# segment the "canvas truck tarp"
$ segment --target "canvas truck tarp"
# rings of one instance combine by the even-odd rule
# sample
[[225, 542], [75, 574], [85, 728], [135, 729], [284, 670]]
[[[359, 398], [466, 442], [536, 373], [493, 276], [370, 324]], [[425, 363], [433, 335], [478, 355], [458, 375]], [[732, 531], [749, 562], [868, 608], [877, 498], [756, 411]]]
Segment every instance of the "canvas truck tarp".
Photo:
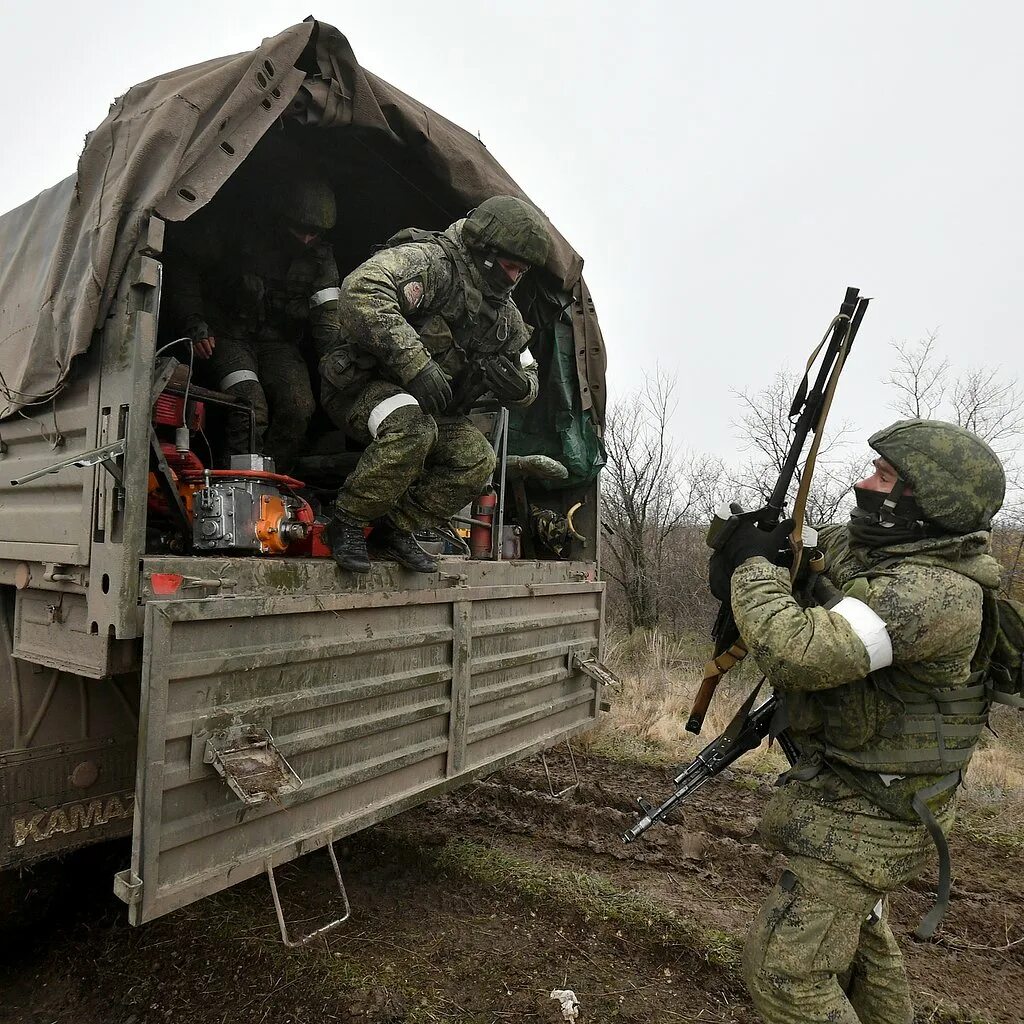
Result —
[[[113, 103], [107, 119], [88, 137], [75, 175], [0, 218], [0, 419], [54, 396], [105, 317], [148, 217], [154, 212], [169, 221], [183, 221], [212, 198], [274, 122], [284, 114], [314, 127], [368, 129], [409, 150], [465, 211], [491, 195], [510, 194], [529, 199], [478, 139], [361, 67], [342, 33], [329, 25], [308, 20], [268, 39], [254, 51], [210, 61], [138, 84]], [[605, 351], [592, 300], [581, 277], [582, 259], [553, 227], [554, 244], [546, 269], [563, 290], [574, 296], [571, 311], [583, 409], [599, 424], [603, 421]]]

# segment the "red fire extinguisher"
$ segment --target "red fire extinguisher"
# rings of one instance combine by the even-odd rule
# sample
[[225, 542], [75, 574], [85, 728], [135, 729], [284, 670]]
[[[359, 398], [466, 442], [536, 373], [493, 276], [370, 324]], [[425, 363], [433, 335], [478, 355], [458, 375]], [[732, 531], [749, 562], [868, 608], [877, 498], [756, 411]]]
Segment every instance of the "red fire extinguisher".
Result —
[[473, 513], [472, 517], [475, 521], [471, 528], [470, 535], [470, 550], [473, 558], [490, 558], [492, 553], [492, 539], [493, 521], [497, 500], [495, 490], [489, 488], [479, 495], [473, 506]]

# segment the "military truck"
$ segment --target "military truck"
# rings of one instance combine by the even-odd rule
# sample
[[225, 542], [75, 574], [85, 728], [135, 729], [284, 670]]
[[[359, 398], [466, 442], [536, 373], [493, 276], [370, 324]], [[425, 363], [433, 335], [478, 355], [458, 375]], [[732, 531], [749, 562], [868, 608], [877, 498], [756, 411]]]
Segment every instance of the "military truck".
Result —
[[[131, 88], [87, 140], [75, 174], [0, 219], [0, 868], [10, 868], [130, 832], [132, 860], [113, 882], [138, 925], [264, 871], [285, 862], [325, 846], [337, 867], [332, 841], [571, 737], [596, 722], [609, 676], [600, 663], [603, 595], [596, 559], [604, 346], [579, 257], [556, 230], [549, 264], [515, 295], [533, 334], [543, 392], [524, 414], [482, 409], [500, 457], [492, 491], [468, 515], [476, 558], [456, 545], [436, 574], [416, 574], [381, 560], [365, 578], [340, 571], [320, 543], [318, 510], [301, 483], [252, 467], [214, 470], [217, 416], [233, 399], [196, 382], [173, 325], [161, 319], [165, 251], [196, 212], [213, 208], [258, 161], [262, 139], [281, 131], [330, 172], [340, 211], [333, 242], [342, 276], [402, 227], [442, 228], [490, 194], [525, 195], [477, 139], [361, 67], [340, 31], [309, 19], [245, 52], [161, 76]], [[322, 447], [331, 430], [321, 420], [310, 435], [306, 466], [328, 489], [359, 454]], [[561, 463], [564, 479], [541, 481], [512, 473], [516, 456], [541, 453]], [[235, 534], [195, 525], [232, 514]]]

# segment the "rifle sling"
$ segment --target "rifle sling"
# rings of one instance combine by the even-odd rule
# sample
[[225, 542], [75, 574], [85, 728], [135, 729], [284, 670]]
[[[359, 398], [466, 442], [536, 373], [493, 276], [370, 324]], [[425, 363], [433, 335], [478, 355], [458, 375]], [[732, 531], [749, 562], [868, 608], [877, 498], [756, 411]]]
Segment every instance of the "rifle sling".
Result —
[[736, 642], [723, 652], [707, 662], [704, 672], [704, 680], [717, 679], [725, 674], [744, 658], [748, 653], [746, 647], [740, 642]]

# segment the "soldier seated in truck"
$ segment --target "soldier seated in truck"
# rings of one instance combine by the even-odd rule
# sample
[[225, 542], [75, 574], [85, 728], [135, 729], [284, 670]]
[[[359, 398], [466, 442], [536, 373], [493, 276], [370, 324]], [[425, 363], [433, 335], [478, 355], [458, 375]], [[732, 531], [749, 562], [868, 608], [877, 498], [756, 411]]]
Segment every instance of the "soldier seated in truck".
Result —
[[[310, 340], [317, 360], [337, 341], [339, 277], [331, 244], [324, 236], [336, 225], [336, 200], [330, 185], [319, 174], [300, 164], [296, 154], [288, 154], [287, 171], [267, 189], [262, 182], [259, 191], [200, 213], [181, 234], [169, 261], [168, 291], [175, 333], [186, 336], [200, 365], [198, 376], [212, 387], [243, 399], [255, 413], [255, 452], [273, 457], [278, 472], [288, 472], [300, 450], [316, 407], [306, 349]], [[252, 452], [251, 419], [242, 408], [227, 414], [221, 452], [224, 459]]]
[[366, 447], [336, 498], [326, 536], [336, 562], [343, 569], [363, 574], [371, 570], [363, 528], [375, 524], [372, 541], [382, 554], [417, 572], [435, 572], [438, 561], [419, 546], [414, 531], [440, 526], [481, 492], [494, 472], [495, 454], [490, 443], [465, 415], [482, 396], [490, 394], [504, 405], [529, 406], [539, 393], [536, 372], [520, 365], [531, 334], [512, 298], [513, 289], [531, 267], [543, 267], [552, 243], [544, 219], [531, 205], [510, 195], [490, 198], [441, 233], [408, 228], [389, 239], [381, 249], [344, 279], [339, 304], [340, 344], [321, 361], [323, 405], [337, 425]]

